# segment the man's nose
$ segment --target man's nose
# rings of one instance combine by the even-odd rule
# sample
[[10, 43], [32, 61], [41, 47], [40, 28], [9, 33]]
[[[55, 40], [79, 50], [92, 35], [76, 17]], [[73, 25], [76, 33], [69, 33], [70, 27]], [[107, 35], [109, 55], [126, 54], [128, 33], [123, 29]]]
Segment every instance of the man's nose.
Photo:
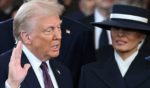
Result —
[[61, 29], [57, 30], [55, 30], [54, 34], [54, 38], [59, 40], [60, 39], [62, 38], [61, 31]]

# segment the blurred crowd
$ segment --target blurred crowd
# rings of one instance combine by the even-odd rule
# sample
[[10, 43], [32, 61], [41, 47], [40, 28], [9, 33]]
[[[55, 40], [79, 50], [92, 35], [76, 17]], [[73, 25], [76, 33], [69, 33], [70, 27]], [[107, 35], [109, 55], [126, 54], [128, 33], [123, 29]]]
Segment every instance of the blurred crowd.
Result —
[[[86, 16], [92, 14], [93, 10], [94, 10], [95, 4], [93, 0], [55, 0], [53, 1], [57, 1], [63, 5], [64, 5], [65, 8], [64, 15], [72, 14], [76, 14], [76, 11], [80, 10], [80, 11], [84, 13], [80, 15], [83, 16], [81, 15], [85, 15]], [[0, 0], [0, 21], [6, 20], [13, 17], [14, 16], [16, 12], [23, 3], [27, 1], [31, 1], [29, 0]]]
[[[104, 1], [108, 2], [107, 1], [111, 3], [114, 0], [101, 0], [100, 2], [97, 0], [53, 0], [56, 1], [62, 4], [63, 6], [64, 4], [65, 11], [64, 9], [64, 14], [62, 14], [76, 20], [79, 20], [85, 17], [85, 16], [89, 16], [89, 15], [93, 14], [96, 7], [101, 6], [101, 2], [104, 3], [106, 2]], [[14, 16], [16, 12], [23, 3], [27, 1], [31, 1], [29, 0], [0, 0], [0, 21], [3, 21], [8, 19], [14, 17]], [[150, 9], [149, 0], [125, 0], [130, 3], [134, 3], [136, 5], [138, 3], [144, 3], [144, 5], [148, 10]], [[126, 1], [124, 0], [118, 0], [121, 1]]]

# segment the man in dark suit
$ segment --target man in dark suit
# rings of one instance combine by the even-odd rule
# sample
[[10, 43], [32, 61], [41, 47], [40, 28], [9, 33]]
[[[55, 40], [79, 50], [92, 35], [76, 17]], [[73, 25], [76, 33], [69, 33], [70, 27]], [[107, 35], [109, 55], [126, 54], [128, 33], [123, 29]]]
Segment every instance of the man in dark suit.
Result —
[[102, 30], [101, 28], [95, 27], [91, 25], [91, 22], [101, 22], [109, 17], [110, 10], [113, 4], [116, 3], [117, 0], [94, 0], [96, 6], [95, 7], [94, 13], [91, 15], [87, 17], [86, 17], [80, 21], [82, 22], [92, 29], [93, 29], [93, 34], [92, 38], [93, 36], [93, 41], [95, 48], [96, 52], [96, 56], [97, 60], [99, 60], [99, 56], [98, 58], [99, 53], [97, 51], [101, 48], [109, 45], [110, 43], [111, 45], [110, 31]]
[[78, 2], [78, 6], [79, 8], [77, 10], [73, 11], [72, 12], [65, 15], [66, 16], [71, 19], [79, 21], [88, 16], [92, 14], [93, 14], [94, 9], [95, 5], [94, 1], [95, 2], [94, 0], [79, 0]]
[[3, 88], [19, 88], [17, 87], [24, 88], [72, 88], [72, 81], [70, 73], [68, 69], [64, 66], [55, 60], [54, 58], [58, 56], [61, 42], [61, 31], [60, 27], [61, 21], [59, 17], [61, 15], [62, 11], [62, 6], [59, 4], [55, 2], [51, 1], [42, 1], [38, 0], [36, 1], [31, 1], [24, 4], [21, 7], [17, 13], [14, 19], [13, 24], [13, 31], [15, 39], [17, 43], [17, 44], [16, 48], [5, 53], [0, 56], [0, 87]]

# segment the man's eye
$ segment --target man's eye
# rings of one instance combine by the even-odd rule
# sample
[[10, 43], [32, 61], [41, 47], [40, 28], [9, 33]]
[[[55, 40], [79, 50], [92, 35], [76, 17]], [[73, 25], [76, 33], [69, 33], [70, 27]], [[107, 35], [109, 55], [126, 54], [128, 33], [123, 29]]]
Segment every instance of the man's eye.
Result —
[[52, 30], [51, 29], [47, 29], [47, 30], [44, 31], [46, 32], [52, 32]]
[[51, 32], [53, 30], [48, 29], [50, 30], [46, 30], [46, 32]]
[[50, 27], [48, 28], [44, 31], [49, 32], [54, 31], [55, 28], [54, 27]]
[[50, 27], [44, 30], [45, 33], [51, 33], [55, 31], [56, 30], [57, 30], [61, 31], [61, 27], [59, 26], [57, 27]]
[[45, 30], [44, 31], [45, 34], [49, 34], [53, 32], [54, 31], [50, 28], [49, 28]]

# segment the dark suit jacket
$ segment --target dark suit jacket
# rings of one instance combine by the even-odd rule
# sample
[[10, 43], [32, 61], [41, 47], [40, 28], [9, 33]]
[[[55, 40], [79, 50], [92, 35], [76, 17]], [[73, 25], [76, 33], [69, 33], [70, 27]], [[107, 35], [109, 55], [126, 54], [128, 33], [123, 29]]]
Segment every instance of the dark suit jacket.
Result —
[[[56, 79], [58, 84], [59, 88], [73, 88], [71, 76], [67, 68], [55, 60], [50, 60], [50, 64], [54, 73]], [[11, 52], [13, 51], [9, 51], [5, 53], [0, 56], [0, 88], [4, 88], [5, 82], [8, 76], [8, 65], [10, 60]], [[27, 75], [24, 80], [21, 84], [21, 88], [41, 88], [36, 76], [34, 72], [32, 67], [31, 66], [27, 74]], [[21, 60], [21, 63], [22, 67], [25, 63], [29, 63], [29, 62], [27, 58], [23, 52]], [[59, 70], [60, 72], [60, 73], [58, 72]]]
[[91, 29], [90, 29], [79, 22], [77, 21], [75, 21], [66, 17], [63, 17], [62, 28], [62, 42], [60, 52], [60, 56], [58, 58], [59, 62], [60, 61], [69, 68], [72, 74], [75, 88], [77, 87], [80, 73], [81, 69], [81, 66], [91, 62], [95, 61], [95, 53], [94, 46], [92, 42], [91, 33]]
[[2, 21], [7, 20], [11, 18], [11, 14], [7, 14], [0, 10], [0, 21]]
[[1, 40], [0, 47], [0, 54], [7, 51], [8, 50], [12, 48], [14, 48], [12, 47], [16, 44], [15, 43], [13, 36], [13, 30], [12, 26], [13, 20], [11, 19], [8, 20], [0, 22], [0, 42]]
[[82, 19], [81, 18], [81, 22], [90, 28], [94, 30], [94, 26], [90, 25], [92, 24], [90, 23], [95, 21], [94, 14], [91, 15]]
[[[94, 14], [93, 14], [89, 16], [84, 18], [84, 19], [81, 20], [81, 22], [87, 26], [91, 29], [92, 29], [91, 32], [92, 33], [91, 36], [93, 42], [92, 42], [95, 48], [95, 26], [91, 25], [91, 23], [95, 21], [95, 19]], [[96, 60], [99, 60], [100, 59], [99, 55], [101, 54], [97, 51], [99, 50], [95, 50]], [[106, 44], [107, 47], [109, 44]]]
[[73, 20], [79, 21], [86, 17], [84, 14], [81, 10], [77, 10], [75, 11], [74, 11], [65, 15], [67, 17]]
[[150, 61], [145, 58], [150, 55], [150, 49], [148, 48], [142, 47], [135, 59], [132, 63], [127, 72], [125, 76], [125, 77], [122, 78], [121, 74], [114, 57], [113, 51], [114, 51], [112, 47], [107, 47], [102, 50], [101, 48], [101, 57], [100, 61], [91, 64], [85, 65], [82, 69], [81, 76], [79, 88], [149, 88], [150, 86]]

